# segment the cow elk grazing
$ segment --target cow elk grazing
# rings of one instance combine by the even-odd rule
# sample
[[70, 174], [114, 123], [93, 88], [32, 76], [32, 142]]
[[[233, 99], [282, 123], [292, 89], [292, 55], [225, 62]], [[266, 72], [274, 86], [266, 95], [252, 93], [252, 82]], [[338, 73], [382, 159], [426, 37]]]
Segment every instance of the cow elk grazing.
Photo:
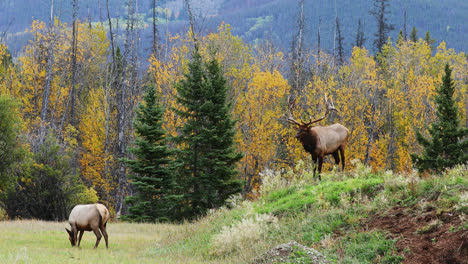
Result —
[[[65, 228], [69, 235], [69, 239], [72, 246], [77, 246], [79, 247], [84, 231], [93, 231], [97, 239], [94, 248], [98, 248], [97, 247], [103, 234], [106, 244], [106, 248], [108, 248], [108, 235], [106, 231], [106, 225], [110, 215], [108, 210], [103, 204], [95, 203], [97, 204], [77, 205], [72, 209], [69, 218], [69, 223], [71, 227], [71, 231]], [[77, 241], [77, 233], [80, 232], [79, 238]]]
[[[342, 125], [337, 123], [326, 127], [318, 126], [312, 127], [312, 124], [316, 123], [324, 119], [331, 110], [339, 111], [334, 106], [332, 100], [328, 101], [325, 94], [325, 103], [327, 108], [325, 114], [320, 118], [313, 121], [310, 119], [308, 123], [303, 121], [297, 122], [292, 116], [290, 111], [291, 103], [289, 105], [289, 113], [288, 122], [297, 125], [297, 132], [296, 137], [302, 144], [305, 150], [306, 151], [311, 154], [313, 162], [317, 165], [318, 163], [319, 179], [321, 181], [320, 173], [321, 173], [324, 156], [332, 154], [338, 167], [341, 159], [342, 169], [343, 171], [345, 167], [345, 148], [349, 135], [349, 130]], [[314, 177], [316, 170], [316, 165], [314, 168]]]

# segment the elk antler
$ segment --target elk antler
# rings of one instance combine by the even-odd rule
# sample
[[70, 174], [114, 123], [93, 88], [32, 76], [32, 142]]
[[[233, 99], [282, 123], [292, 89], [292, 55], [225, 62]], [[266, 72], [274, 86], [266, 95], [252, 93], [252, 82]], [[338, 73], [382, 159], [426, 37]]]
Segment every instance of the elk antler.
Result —
[[287, 119], [288, 122], [292, 124], [297, 124], [295, 125], [301, 126], [301, 124], [293, 118], [291, 112], [291, 108], [292, 108], [294, 103], [291, 100], [291, 96], [289, 95], [287, 100], [288, 104], [288, 115], [289, 115]]
[[309, 122], [308, 125], [318, 122], [324, 119], [328, 114], [331, 110], [334, 110], [338, 112], [338, 111], [335, 107], [332, 100], [328, 101], [327, 96], [325, 93], [325, 98], [326, 110], [325, 114], [320, 118], [316, 120], [312, 121]]
[[327, 116], [330, 111], [334, 110], [338, 112], [333, 103], [332, 97], [329, 102], [327, 98], [327, 97], [326, 93], [324, 97], [325, 99], [326, 111], [324, 115], [320, 118], [312, 121], [311, 117], [309, 118], [309, 122], [305, 122], [302, 120], [299, 122], [295, 120], [292, 116], [291, 112], [291, 108], [292, 108], [294, 103], [292, 101], [291, 103], [291, 98], [292, 97], [288, 96], [288, 113], [289, 115], [287, 121], [290, 123], [295, 124], [299, 126], [308, 126], [314, 123], [318, 122], [322, 120]]

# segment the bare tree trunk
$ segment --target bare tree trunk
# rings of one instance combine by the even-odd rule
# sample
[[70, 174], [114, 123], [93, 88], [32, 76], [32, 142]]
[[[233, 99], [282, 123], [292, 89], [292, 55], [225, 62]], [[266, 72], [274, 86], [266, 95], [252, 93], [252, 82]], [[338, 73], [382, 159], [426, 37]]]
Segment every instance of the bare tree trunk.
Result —
[[[47, 56], [48, 60], [47, 59], [46, 73], [42, 103], [40, 114], [40, 117], [42, 121], [46, 121], [48, 107], [50, 92], [51, 87], [51, 83], [53, 76], [53, 72], [52, 74], [54, 60], [53, 47], [49, 47], [47, 52]], [[53, 46], [52, 42], [50, 45]]]
[[372, 147], [372, 144], [374, 141], [375, 126], [375, 122], [374, 118], [376, 110], [376, 106], [377, 90], [376, 90], [372, 99], [371, 107], [371, 111], [372, 111], [370, 123], [368, 131], [369, 136], [368, 137], [368, 141], [366, 147], [366, 152], [364, 162], [365, 165], [367, 165], [369, 161], [370, 157], [370, 151]]
[[70, 122], [72, 126], [76, 126], [75, 117], [75, 108], [76, 79], [77, 57], [76, 59], [77, 51], [77, 41], [78, 35], [76, 23], [77, 23], [77, 0], [73, 0], [73, 15], [72, 38], [72, 70], [71, 89], [70, 98], [71, 96], [70, 118]]
[[356, 38], [355, 46], [362, 48], [364, 44], [365, 40], [364, 36], [363, 27], [361, 21], [361, 19], [359, 19], [358, 22], [358, 27], [357, 31]]
[[[291, 94], [292, 100], [296, 100], [296, 98], [303, 98], [303, 96], [299, 96], [302, 94], [305, 84], [305, 80], [304, 59], [303, 49], [304, 50], [304, 14], [304, 0], [299, 1], [299, 12], [298, 29], [297, 34], [293, 37], [292, 41], [291, 52], [292, 53], [290, 73], [290, 79], [292, 80], [291, 89]], [[301, 108], [304, 108], [304, 105], [301, 99], [298, 103]]]
[[321, 17], [319, 17], [318, 30], [317, 47], [318, 45], [317, 52], [317, 66], [321, 65], [320, 64], [321, 58], [320, 59], [321, 53]]
[[51, 85], [53, 75], [54, 53], [55, 40], [54, 23], [54, 0], [51, 0], [50, 19], [48, 30], [51, 37], [50, 42], [48, 46], [47, 53], [47, 59], [46, 72], [42, 104], [40, 113], [40, 117], [42, 121], [46, 121], [48, 107]]
[[[335, 58], [336, 43], [336, 39], [337, 31], [336, 24], [335, 27], [334, 33], [333, 46], [333, 58]], [[337, 15], [336, 0], [334, 2], [335, 18], [335, 24], [337, 20]]]
[[69, 108], [70, 108], [70, 123], [72, 126], [76, 126], [75, 117], [75, 111], [76, 83], [76, 79], [77, 63], [76, 59], [77, 47], [77, 29], [76, 25], [77, 19], [77, 11], [78, 7], [77, 4], [77, 0], [73, 0], [72, 28], [72, 38], [71, 45], [72, 49], [71, 58], [71, 69], [72, 73], [71, 80], [71, 87], [69, 96], [67, 100], [66, 106], [61, 119], [60, 125], [58, 131], [60, 137], [63, 129]]
[[53, 23], [54, 19], [54, 0], [51, 0], [50, 16], [50, 23]]
[[393, 105], [390, 103], [387, 115], [388, 115], [388, 119], [387, 121], [389, 128], [390, 132], [390, 136], [389, 143], [387, 150], [387, 155], [385, 163], [387, 168], [391, 169], [389, 170], [394, 170], [395, 168], [394, 160], [395, 160], [394, 154], [395, 152], [395, 148], [394, 144], [395, 138], [395, 131], [393, 117], [392, 115], [393, 111]]
[[100, 0], [98, 0], [99, 17], [99, 21], [102, 25], [102, 9]]
[[[131, 110], [133, 109], [133, 102], [134, 92], [137, 88], [138, 84], [138, 53], [137, 49], [139, 36], [136, 32], [136, 9], [137, 3], [131, 0], [129, 0], [127, 8], [128, 13], [125, 45], [124, 60], [124, 71], [122, 81], [120, 84], [120, 90], [118, 112], [118, 158], [124, 158], [126, 154], [127, 140], [126, 132], [129, 132], [131, 129], [129, 125], [132, 118]], [[119, 162], [119, 171], [116, 213], [118, 215], [122, 214], [123, 206], [123, 199], [127, 191], [128, 182], [127, 181], [125, 165], [123, 162]]]
[[166, 28], [165, 41], [165, 47], [164, 58], [165, 62], [167, 60], [168, 52], [168, 40], [169, 36], [168, 31], [169, 31], [168, 26], [168, 11], [165, 11]]
[[192, 36], [194, 43], [195, 49], [198, 49], [198, 41], [196, 36], [195, 27], [195, 23], [192, 12], [191, 7], [189, 1], [190, 0], [185, 0], [185, 4], [186, 2], [189, 17], [191, 32], [192, 30]]
[[152, 20], [153, 26], [153, 36], [152, 51], [153, 55], [157, 58], [159, 58], [159, 48], [158, 41], [159, 43], [158, 36], [158, 32], [156, 22], [156, 0], [153, 0], [152, 3], [152, 16], [153, 22]]
[[89, 4], [89, 0], [88, 0], [87, 5], [88, 19], [89, 28], [92, 28], [91, 19], [90, 9]]
[[6, 40], [6, 36], [8, 32], [8, 31], [12, 24], [14, 20], [15, 19], [10, 19], [7, 25], [4, 30], [0, 33], [0, 43], [2, 43]]
[[302, 57], [303, 46], [303, 42], [304, 36], [303, 38], [304, 24], [304, 0], [301, 0], [300, 4], [301, 6], [300, 15], [300, 19], [298, 37], [298, 56]]
[[404, 39], [406, 42], [407, 38], [407, 13], [406, 6], [405, 4], [404, 11], [404, 18], [403, 33]]
[[110, 14], [109, 9], [109, 0], [106, 0], [106, 5], [108, 18], [109, 26], [109, 32], [111, 45], [111, 49], [113, 61], [113, 67], [117, 66], [116, 65], [115, 51], [114, 42], [114, 37], [112, 27], [112, 23]]

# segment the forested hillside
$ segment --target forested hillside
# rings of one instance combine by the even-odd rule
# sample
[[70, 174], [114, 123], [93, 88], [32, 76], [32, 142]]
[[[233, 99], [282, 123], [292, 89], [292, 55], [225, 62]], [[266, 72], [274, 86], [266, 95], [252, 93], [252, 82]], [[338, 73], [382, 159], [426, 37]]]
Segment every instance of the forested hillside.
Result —
[[[297, 27], [299, 4], [298, 0], [193, 0], [193, 8], [197, 13], [199, 28], [204, 35], [215, 30], [222, 21], [232, 25], [233, 34], [240, 36], [246, 43], [257, 44], [266, 40], [271, 40], [277, 46], [284, 50], [288, 50], [294, 33], [291, 29]], [[466, 22], [468, 18], [468, 2], [461, 0], [438, 1], [434, 0], [391, 0], [389, 4], [389, 22], [395, 25], [395, 29], [390, 35], [395, 41], [400, 30], [404, 29], [405, 20], [404, 15], [406, 9], [406, 28], [408, 36], [413, 27], [417, 28], [419, 37], [423, 38], [427, 30], [438, 43], [443, 40], [458, 52], [467, 50]], [[359, 18], [362, 22], [366, 41], [365, 46], [372, 51], [372, 40], [378, 26], [369, 12], [373, 6], [373, 0], [365, 0], [347, 1], [343, 0], [329, 1], [305, 1], [305, 37], [308, 49], [316, 49], [319, 19], [321, 19], [321, 47], [332, 53], [335, 27], [335, 16], [339, 17], [346, 52], [349, 54], [355, 42]], [[6, 32], [6, 41], [15, 55], [31, 36], [26, 31], [34, 19], [45, 21], [49, 20], [51, 1], [15, 0], [0, 1], [0, 33]], [[188, 27], [186, 8], [182, 0], [157, 0], [160, 36], [165, 36], [168, 29], [172, 34], [183, 33]], [[83, 0], [78, 3], [78, 17], [83, 21], [87, 19], [94, 22], [107, 21], [106, 0]], [[137, 4], [136, 11], [141, 22], [142, 54], [148, 54], [149, 41], [151, 33], [151, 0], [139, 0]], [[120, 19], [121, 31], [116, 33], [123, 34], [125, 29], [126, 11], [126, 1], [108, 0], [112, 18]], [[61, 21], [70, 23], [72, 15], [72, 1], [54, 0], [54, 11]]]

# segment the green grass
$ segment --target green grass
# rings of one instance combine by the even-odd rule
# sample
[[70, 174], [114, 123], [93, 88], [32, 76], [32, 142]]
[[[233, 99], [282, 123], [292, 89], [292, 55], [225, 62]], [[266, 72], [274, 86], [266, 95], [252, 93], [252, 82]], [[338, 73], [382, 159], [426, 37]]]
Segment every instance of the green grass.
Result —
[[[351, 233], [345, 236], [334, 246], [327, 250], [330, 257], [334, 257], [340, 263], [354, 263], [358, 264], [365, 263], [374, 263], [379, 255], [379, 263], [400, 263], [404, 258], [394, 253], [396, 249], [394, 240], [388, 239], [384, 233], [379, 231], [370, 231], [372, 232], [355, 233]], [[341, 256], [336, 253], [341, 251]]]
[[[10, 221], [0, 222], [0, 263], [169, 263], [186, 263], [188, 256], [181, 254], [160, 256], [157, 260], [151, 252], [156, 248], [172, 242], [171, 236], [177, 237], [183, 230], [182, 226], [168, 225], [113, 223], [108, 223], [109, 243], [109, 249], [105, 248], [104, 238], [102, 239], [98, 249], [94, 250], [95, 237], [92, 232], [85, 232], [80, 248], [72, 248], [64, 228], [69, 226], [64, 222], [49, 222], [29, 220], [25, 221]], [[196, 263], [202, 263], [205, 261], [189, 256]]]
[[[137, 224], [114, 222], [108, 224], [109, 241], [110, 247], [106, 250], [103, 238], [98, 249], [94, 251], [95, 235], [89, 231], [85, 233], [80, 249], [71, 247], [64, 229], [68, 224], [64, 222], [49, 222], [26, 220], [0, 222], [0, 263], [248, 263], [257, 256], [279, 244], [294, 241], [322, 252], [334, 263], [400, 263], [402, 258], [395, 248], [396, 241], [392, 239], [382, 230], [366, 230], [362, 224], [371, 215], [382, 213], [395, 206], [411, 207], [415, 214], [424, 212], [425, 208], [431, 207], [441, 211], [466, 212], [468, 204], [468, 172], [464, 167], [452, 171], [443, 176], [422, 179], [413, 175], [394, 175], [390, 173], [372, 173], [368, 170], [339, 174], [334, 173], [322, 175], [323, 182], [307, 179], [307, 172], [295, 182], [290, 182], [288, 186], [270, 190], [257, 200], [240, 202], [231, 209], [219, 209], [192, 223], [176, 224]], [[463, 221], [460, 226], [451, 226], [451, 232], [468, 229], [468, 221]], [[294, 257], [300, 260], [303, 256], [299, 252], [291, 257], [291, 263], [296, 263]], [[434, 227], [429, 225], [421, 227], [421, 234]]]
[[105, 242], [103, 237], [97, 249], [93, 249], [96, 239], [95, 235], [91, 232], [84, 233], [80, 248], [72, 248], [64, 227], [69, 227], [68, 222], [51, 222], [32, 220], [0, 221], [0, 263], [219, 263], [220, 259], [225, 263], [244, 263], [243, 256], [217, 257], [210, 254], [210, 241], [214, 233], [219, 231], [223, 226], [239, 219], [243, 213], [243, 209], [231, 210], [226, 209], [213, 214], [193, 223], [177, 224], [147, 224], [112, 222], [108, 223], [107, 229], [109, 236], [109, 249], [105, 249]]
[[383, 178], [371, 178], [369, 179], [349, 179], [337, 182], [333, 181], [326, 181], [317, 185], [295, 186], [273, 192], [268, 196], [264, 198], [264, 203], [257, 207], [257, 211], [260, 213], [287, 214], [293, 214], [314, 207], [322, 207], [339, 206], [343, 198], [348, 199], [346, 202], [355, 202], [356, 198], [366, 195], [372, 195], [377, 191], [382, 188]]

